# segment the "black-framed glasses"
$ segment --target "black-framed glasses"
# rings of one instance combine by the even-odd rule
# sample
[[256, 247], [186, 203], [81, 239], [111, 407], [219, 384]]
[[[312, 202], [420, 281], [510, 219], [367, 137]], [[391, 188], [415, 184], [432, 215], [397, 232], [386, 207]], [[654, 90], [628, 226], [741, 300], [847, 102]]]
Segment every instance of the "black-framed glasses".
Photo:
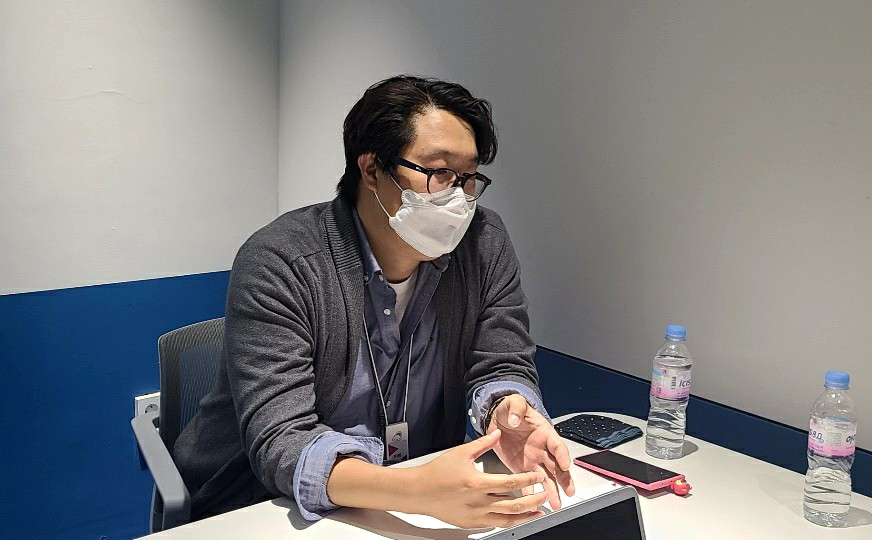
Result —
[[493, 181], [479, 172], [461, 174], [449, 168], [428, 169], [397, 156], [390, 159], [391, 163], [425, 174], [427, 178], [427, 192], [433, 194], [451, 188], [462, 187], [468, 201], [473, 201], [479, 198], [485, 190]]

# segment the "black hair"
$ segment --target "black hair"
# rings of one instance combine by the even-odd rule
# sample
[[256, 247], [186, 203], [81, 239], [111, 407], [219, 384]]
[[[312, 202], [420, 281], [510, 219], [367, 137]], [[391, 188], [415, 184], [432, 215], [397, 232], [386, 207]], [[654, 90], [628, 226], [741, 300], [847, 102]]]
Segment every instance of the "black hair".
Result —
[[487, 100], [477, 98], [461, 85], [436, 79], [405, 75], [400, 75], [383, 80], [369, 87], [361, 98], [351, 109], [345, 119], [343, 127], [343, 139], [346, 164], [344, 173], [337, 185], [337, 192], [340, 198], [351, 205], [355, 204], [361, 175], [357, 159], [361, 154], [374, 153], [378, 164], [384, 167], [414, 140], [414, 119], [431, 108], [446, 110], [469, 124], [473, 130], [480, 164], [489, 164], [494, 160], [497, 150], [497, 137], [492, 118], [491, 105]]

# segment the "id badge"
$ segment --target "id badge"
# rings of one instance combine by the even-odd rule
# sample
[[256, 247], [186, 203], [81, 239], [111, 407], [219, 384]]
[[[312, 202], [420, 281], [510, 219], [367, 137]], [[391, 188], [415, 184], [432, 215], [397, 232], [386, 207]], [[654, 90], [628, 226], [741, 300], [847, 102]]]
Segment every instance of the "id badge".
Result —
[[386, 448], [386, 460], [390, 462], [402, 461], [408, 459], [409, 455], [409, 442], [408, 423], [403, 422], [390, 424], [386, 427], [384, 440]]

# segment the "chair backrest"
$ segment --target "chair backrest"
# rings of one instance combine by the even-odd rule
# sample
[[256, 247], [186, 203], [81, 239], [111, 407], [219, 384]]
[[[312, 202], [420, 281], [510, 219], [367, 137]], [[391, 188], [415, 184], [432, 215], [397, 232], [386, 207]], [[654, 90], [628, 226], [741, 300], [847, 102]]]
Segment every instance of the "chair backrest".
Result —
[[213, 387], [216, 381], [223, 350], [224, 328], [224, 317], [197, 323], [174, 330], [161, 336], [158, 341], [160, 372], [160, 436], [172, 456], [176, 440], [181, 432], [196, 412], [200, 401]]

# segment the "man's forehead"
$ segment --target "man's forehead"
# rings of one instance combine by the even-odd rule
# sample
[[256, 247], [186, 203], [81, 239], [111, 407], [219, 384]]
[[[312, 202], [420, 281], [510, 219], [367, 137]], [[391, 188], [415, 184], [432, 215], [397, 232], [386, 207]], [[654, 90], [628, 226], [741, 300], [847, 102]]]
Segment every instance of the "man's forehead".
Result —
[[471, 153], [448, 149], [449, 148], [435, 147], [431, 147], [429, 148], [424, 148], [419, 154], [423, 159], [433, 160], [442, 159], [446, 161], [457, 161], [473, 163], [478, 163], [478, 156], [477, 152]]
[[427, 110], [417, 115], [414, 120], [414, 138], [411, 144], [410, 148], [417, 158], [423, 161], [431, 161], [443, 160], [447, 162], [478, 164], [478, 155], [474, 131], [468, 122], [446, 110], [436, 108]]

